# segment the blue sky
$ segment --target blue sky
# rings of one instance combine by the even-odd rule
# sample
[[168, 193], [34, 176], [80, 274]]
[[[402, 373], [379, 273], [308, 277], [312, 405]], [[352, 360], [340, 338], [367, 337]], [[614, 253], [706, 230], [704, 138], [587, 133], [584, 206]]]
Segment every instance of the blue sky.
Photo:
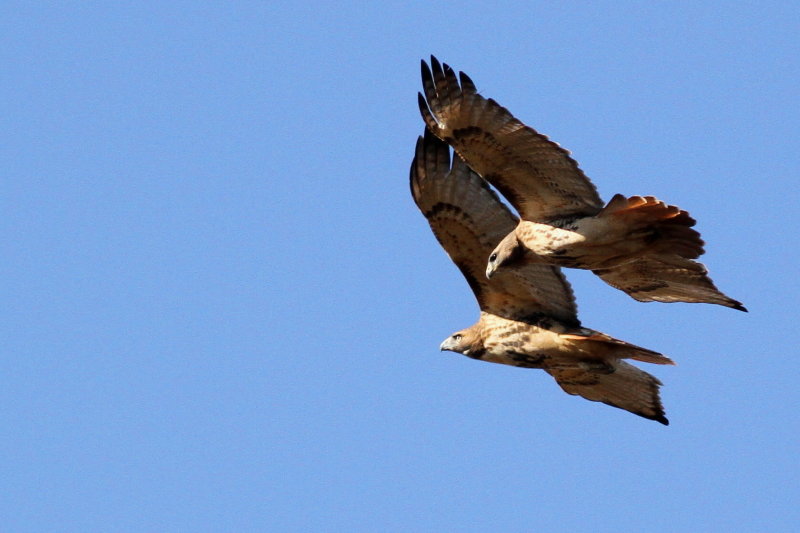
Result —
[[[3, 325], [0, 377], [0, 508], [4, 531], [791, 531], [800, 522], [798, 476], [797, 263], [800, 10], [793, 2], [525, 2], [500, 4], [407, 2], [326, 4], [266, 2], [6, 3], [0, 8], [3, 126], [0, 130]], [[651, 194], [690, 211], [707, 243], [704, 261], [719, 288], [748, 305], [749, 315], [710, 305], [637, 303], [585, 272], [568, 271], [585, 325], [671, 356], [679, 366], [647, 368], [662, 380], [669, 427], [564, 394], [545, 373], [477, 362], [437, 348], [446, 335], [474, 323], [478, 310], [466, 283], [440, 248], [408, 194], [408, 168], [423, 124], [418, 114], [419, 60], [433, 54], [471, 76], [480, 90], [571, 151], [606, 200], [616, 193]]]

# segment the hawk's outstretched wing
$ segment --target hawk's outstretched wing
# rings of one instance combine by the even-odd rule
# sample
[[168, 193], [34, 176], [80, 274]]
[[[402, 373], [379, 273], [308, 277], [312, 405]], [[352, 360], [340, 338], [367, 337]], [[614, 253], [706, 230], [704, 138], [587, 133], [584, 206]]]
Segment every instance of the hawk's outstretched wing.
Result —
[[490, 280], [485, 277], [485, 268], [488, 257], [499, 241], [515, 228], [518, 220], [499, 199], [484, 180], [456, 156], [451, 167], [449, 147], [426, 130], [425, 136], [418, 139], [410, 174], [411, 192], [417, 205], [426, 217], [437, 239], [465, 276], [477, 299], [482, 311], [515, 320], [535, 320], [543, 315], [553, 317], [572, 325], [578, 325], [577, 310], [571, 287], [558, 267], [533, 264], [499, 274]]
[[740, 302], [727, 296], [719, 291], [707, 274], [705, 266], [695, 261], [672, 254], [650, 256], [610, 268], [592, 271], [610, 285], [627, 293], [636, 300], [644, 302], [652, 301], [665, 302], [696, 302], [717, 304], [743, 311], [747, 310]]
[[429, 129], [438, 137], [449, 143], [463, 157], [470, 167], [497, 188], [512, 204], [524, 220], [539, 221], [576, 215], [594, 215], [604, 206], [595, 188], [566, 150], [518, 120], [506, 109], [493, 100], [480, 96], [470, 78], [461, 71], [459, 82], [454, 71], [447, 65], [442, 65], [432, 55], [431, 68], [422, 60], [422, 75], [424, 94], [419, 94], [420, 111]]
[[597, 369], [585, 368], [576, 364], [571, 366], [567, 364], [545, 369], [557, 382], [562, 389], [569, 394], [581, 396], [589, 400], [601, 402], [668, 425], [667, 419], [660, 399], [659, 390], [661, 383], [657, 378], [623, 361], [615, 361], [613, 368]]

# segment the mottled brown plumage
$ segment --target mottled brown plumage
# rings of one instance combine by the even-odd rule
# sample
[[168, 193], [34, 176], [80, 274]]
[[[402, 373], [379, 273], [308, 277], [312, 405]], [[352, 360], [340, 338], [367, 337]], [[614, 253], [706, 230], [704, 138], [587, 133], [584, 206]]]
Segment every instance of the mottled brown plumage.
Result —
[[462, 72], [457, 77], [453, 69], [431, 57], [431, 68], [422, 61], [423, 94], [419, 94], [419, 107], [427, 127], [439, 138], [450, 144], [472, 169], [498, 189], [520, 213], [521, 221], [489, 252], [486, 273], [488, 277], [500, 270], [535, 263], [592, 270], [608, 283], [640, 301], [713, 303], [745, 311], [741, 303], [724, 295], [713, 284], [704, 266], [694, 260], [704, 253], [701, 235], [692, 228], [696, 222], [687, 212], [651, 197], [615, 195], [605, 206], [595, 188], [566, 150], [518, 120], [495, 101], [479, 95], [472, 80]]
[[534, 263], [503, 271], [489, 279], [484, 274], [485, 258], [497, 243], [516, 226], [517, 219], [501, 202], [485, 181], [457, 157], [451, 165], [448, 146], [426, 131], [425, 137], [418, 140], [409, 178], [412, 195], [441, 245], [465, 276], [478, 301], [481, 312], [477, 323], [448, 337], [439, 348], [461, 353], [475, 359], [521, 367], [543, 369], [555, 378], [564, 391], [623, 409], [668, 425], [660, 399], [658, 379], [621, 360], [631, 359], [658, 364], [673, 364], [670, 359], [656, 352], [618, 340], [580, 325], [572, 289], [558, 267]]

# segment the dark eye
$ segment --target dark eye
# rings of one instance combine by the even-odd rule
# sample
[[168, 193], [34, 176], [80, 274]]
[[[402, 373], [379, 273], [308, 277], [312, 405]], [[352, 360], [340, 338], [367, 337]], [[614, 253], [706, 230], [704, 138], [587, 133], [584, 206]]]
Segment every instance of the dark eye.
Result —
[[461, 340], [462, 336], [461, 334], [456, 334], [452, 336], [453, 339], [457, 341]]
[[492, 262], [496, 261], [497, 257], [497, 255], [498, 254], [494, 253], [490, 255], [489, 261]]

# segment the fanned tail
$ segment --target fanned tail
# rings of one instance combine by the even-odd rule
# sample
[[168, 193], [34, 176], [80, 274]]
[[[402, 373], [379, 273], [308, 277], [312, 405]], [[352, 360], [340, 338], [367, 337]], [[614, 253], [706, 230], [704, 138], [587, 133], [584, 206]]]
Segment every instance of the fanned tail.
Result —
[[623, 223], [630, 228], [631, 237], [642, 236], [646, 242], [651, 243], [650, 250], [654, 252], [671, 253], [689, 259], [697, 258], [704, 253], [704, 244], [698, 232], [692, 228], [696, 222], [687, 212], [675, 206], [667, 204], [652, 196], [632, 196], [627, 198], [617, 193], [599, 213], [597, 217], [611, 217]]

